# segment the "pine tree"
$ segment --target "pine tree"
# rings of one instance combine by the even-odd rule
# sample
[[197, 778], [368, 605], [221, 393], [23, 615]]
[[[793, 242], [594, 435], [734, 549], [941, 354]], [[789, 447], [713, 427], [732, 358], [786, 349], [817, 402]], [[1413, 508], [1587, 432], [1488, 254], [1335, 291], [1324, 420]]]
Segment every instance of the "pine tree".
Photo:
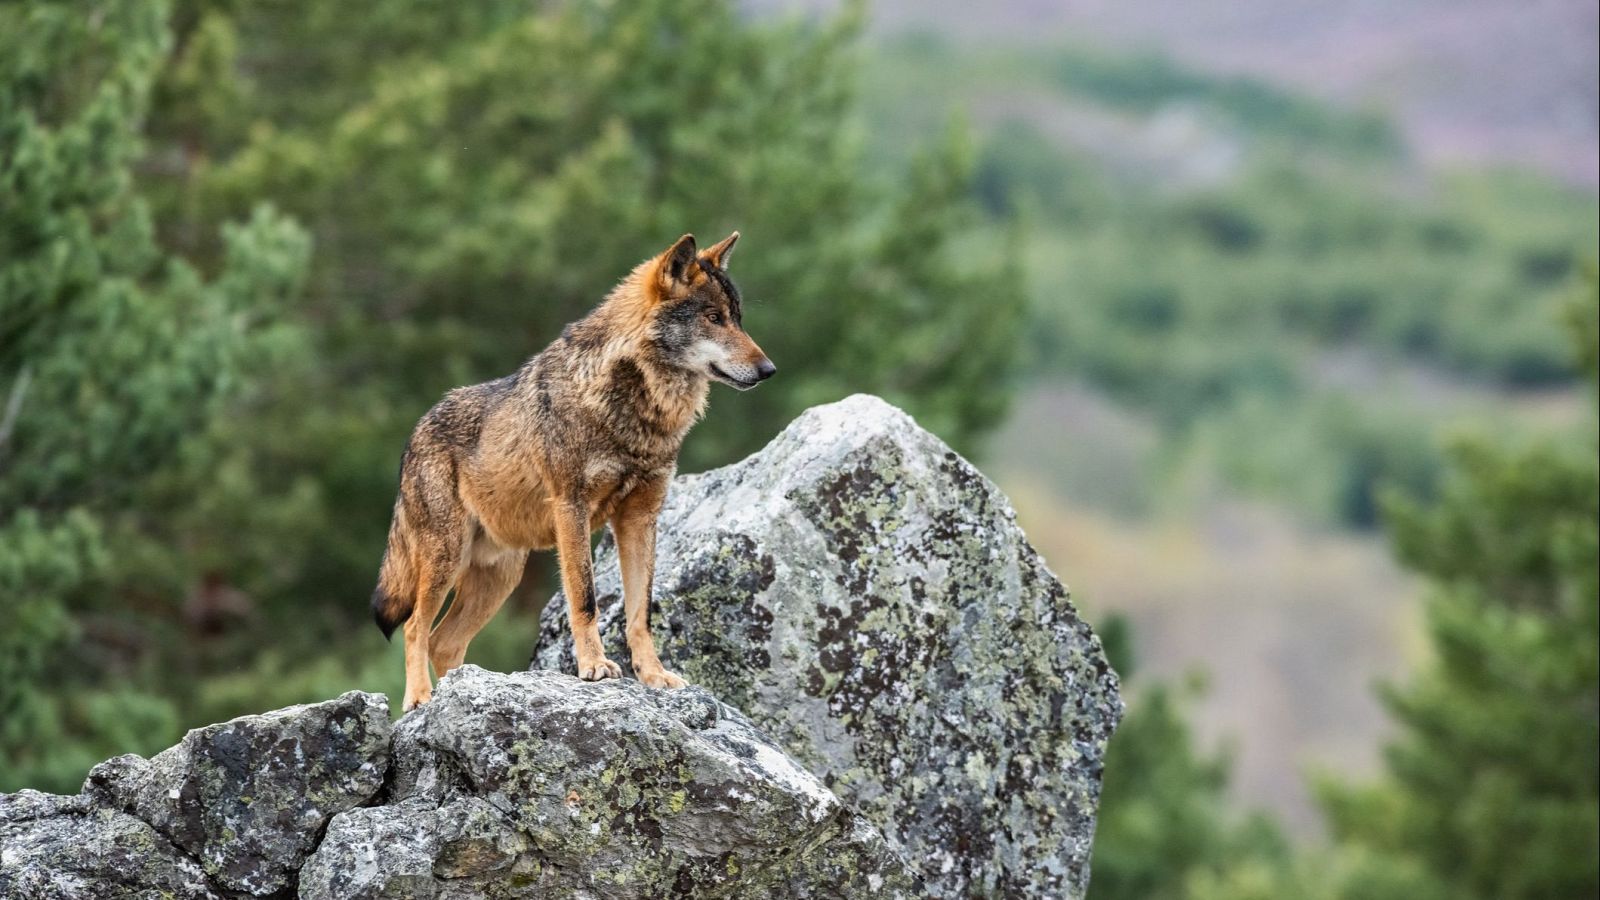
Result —
[[0, 402], [0, 588], [6, 623], [0, 630], [0, 791], [27, 785], [65, 787], [104, 753], [161, 745], [177, 725], [171, 703], [128, 689], [84, 686], [87, 678], [108, 673], [78, 657], [77, 636], [88, 629], [115, 630], [127, 604], [142, 602], [118, 560], [139, 558], [147, 530], [162, 511], [144, 507], [145, 489], [178, 455], [196, 456], [195, 443], [244, 368], [252, 318], [266, 315], [293, 293], [308, 247], [303, 233], [265, 209], [226, 231], [217, 272], [208, 277], [156, 245], [147, 206], [132, 186], [131, 169], [142, 151], [139, 133], [154, 77], [168, 47], [164, 5], [137, 0], [74, 3], [30, 2], [0, 6]]
[[[1600, 890], [1600, 586], [1597, 581], [1600, 468], [1592, 420], [1578, 433], [1511, 450], [1476, 441], [1458, 445], [1444, 494], [1433, 504], [1392, 503], [1391, 518], [1400, 558], [1432, 583], [1426, 611], [1435, 659], [1407, 685], [1385, 691], [1385, 701], [1403, 731], [1387, 753], [1387, 779], [1365, 788], [1324, 787], [1332, 831], [1355, 861], [1345, 882], [1345, 897], [1510, 900], [1595, 897]], [[1596, 299], [1591, 295], [1573, 309], [1581, 359], [1594, 379]]]

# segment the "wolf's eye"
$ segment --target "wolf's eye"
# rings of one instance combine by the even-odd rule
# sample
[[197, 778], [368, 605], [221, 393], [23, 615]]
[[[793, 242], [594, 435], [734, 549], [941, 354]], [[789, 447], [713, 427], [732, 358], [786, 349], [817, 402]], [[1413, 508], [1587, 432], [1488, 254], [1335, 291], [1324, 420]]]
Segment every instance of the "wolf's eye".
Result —
[[723, 323], [724, 319], [720, 312], [712, 312], [708, 314], [708, 320], [714, 325], [720, 325]]

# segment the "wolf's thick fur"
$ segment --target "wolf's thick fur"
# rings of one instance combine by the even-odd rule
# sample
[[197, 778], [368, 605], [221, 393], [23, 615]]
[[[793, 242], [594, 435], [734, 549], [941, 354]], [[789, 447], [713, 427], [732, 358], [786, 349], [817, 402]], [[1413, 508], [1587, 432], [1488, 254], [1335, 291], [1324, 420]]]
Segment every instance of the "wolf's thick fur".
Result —
[[[712, 380], [748, 390], [776, 369], [743, 329], [740, 294], [725, 272], [738, 232], [698, 254], [692, 234], [683, 236], [669, 250], [637, 266], [588, 317], [566, 327], [559, 339], [504, 378], [451, 391], [419, 421], [403, 455], [399, 492], [372, 606], [377, 625], [388, 635], [405, 622], [407, 711], [431, 698], [430, 662], [439, 677], [462, 663], [469, 641], [494, 615], [519, 580], [529, 549], [557, 548], [580, 674], [588, 681], [620, 676], [620, 668], [604, 656], [595, 618], [590, 535], [609, 522], [618, 544], [628, 645], [639, 680], [655, 687], [681, 687], [685, 681], [661, 666], [648, 627], [656, 522], [687, 429], [702, 415]], [[456, 597], [442, 623], [433, 625], [452, 587]]]

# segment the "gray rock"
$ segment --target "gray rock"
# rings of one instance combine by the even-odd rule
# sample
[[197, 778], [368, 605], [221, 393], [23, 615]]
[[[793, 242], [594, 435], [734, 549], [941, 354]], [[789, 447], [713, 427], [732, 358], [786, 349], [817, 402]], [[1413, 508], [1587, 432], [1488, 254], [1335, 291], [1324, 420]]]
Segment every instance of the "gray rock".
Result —
[[367, 802], [380, 790], [389, 767], [390, 722], [386, 697], [352, 691], [335, 700], [236, 719], [190, 731], [181, 743], [147, 760], [129, 754], [101, 764], [90, 773], [82, 796], [103, 806], [134, 815], [199, 862], [214, 883], [228, 890], [260, 896], [273, 894], [290, 885], [326, 823], [336, 815]]
[[[876, 398], [860, 395], [806, 412], [760, 452], [734, 466], [675, 480], [659, 527], [656, 632], [666, 664], [747, 714], [776, 741], [900, 845], [937, 896], [1081, 897], [1085, 889], [1105, 745], [1122, 712], [1116, 676], [1062, 586], [1027, 542], [1005, 497], [971, 465], [901, 412]], [[612, 656], [625, 662], [619, 580], [608, 534], [597, 566], [603, 633]], [[574, 671], [563, 599], [549, 604], [533, 667]]]
[[107, 900], [113, 898], [179, 898], [186, 900], [210, 900], [217, 897], [199, 866], [143, 821], [121, 812], [95, 806], [81, 797], [64, 797], [25, 790], [13, 795], [0, 795], [0, 898], [36, 900]]
[[396, 774], [385, 806], [348, 811], [336, 817], [299, 877], [301, 898], [655, 898], [668, 896], [829, 898], [915, 896], [915, 883], [885, 839], [752, 727], [744, 717], [699, 689], [659, 693], [632, 681], [592, 684], [547, 671], [500, 675], [465, 665], [440, 682], [430, 703], [404, 719], [395, 732]]

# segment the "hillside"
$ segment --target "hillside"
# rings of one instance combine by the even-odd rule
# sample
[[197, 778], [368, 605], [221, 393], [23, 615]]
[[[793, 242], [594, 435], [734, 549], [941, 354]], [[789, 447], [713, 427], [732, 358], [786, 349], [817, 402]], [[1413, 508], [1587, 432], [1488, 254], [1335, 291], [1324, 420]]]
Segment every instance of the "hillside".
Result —
[[[1596, 113], [1600, 51], [1595, 4], [1555, 1], [1462, 3], [1455, 0], [1362, 0], [1333, 4], [1303, 0], [1159, 0], [1137, 3], [1095, 0], [1056, 3], [1010, 0], [984, 4], [982, 16], [972, 16], [970, 5], [941, 0], [879, 0], [870, 7], [871, 30], [880, 37], [926, 30], [965, 43], [1011, 46], [1070, 40], [1128, 52], [1157, 52], [1214, 74], [1255, 76], [1346, 107], [1374, 109], [1392, 117], [1419, 158], [1431, 166], [1506, 164], [1530, 167], [1591, 188], [1600, 182], [1600, 124]], [[747, 0], [755, 9], [792, 8], [794, 4], [772, 0]], [[812, 11], [838, 8], [837, 0], [806, 0]]]

